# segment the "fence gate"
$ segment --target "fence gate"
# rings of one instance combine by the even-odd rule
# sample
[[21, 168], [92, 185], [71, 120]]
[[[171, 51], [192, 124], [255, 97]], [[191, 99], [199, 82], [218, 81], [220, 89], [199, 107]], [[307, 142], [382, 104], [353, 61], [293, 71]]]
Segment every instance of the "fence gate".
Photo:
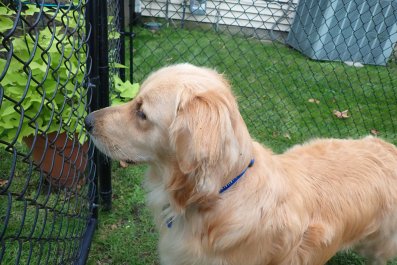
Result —
[[[108, 105], [106, 87], [100, 86], [100, 75], [108, 76], [100, 68], [107, 65], [107, 55], [101, 61], [100, 50], [106, 51], [106, 34], [101, 34], [102, 27], [106, 27], [106, 1], [99, 1], [104, 2], [105, 10], [98, 1], [72, 0], [68, 1], [44, 0], [0, 0], [0, 264], [85, 264], [97, 217], [96, 206], [98, 202], [96, 184], [97, 174], [102, 179], [109, 178], [109, 166], [105, 163], [100, 165], [101, 175], [95, 165], [104, 158], [95, 152], [83, 126], [87, 112]], [[104, 91], [105, 95], [98, 95], [98, 91]], [[103, 185], [105, 190], [109, 188]]]

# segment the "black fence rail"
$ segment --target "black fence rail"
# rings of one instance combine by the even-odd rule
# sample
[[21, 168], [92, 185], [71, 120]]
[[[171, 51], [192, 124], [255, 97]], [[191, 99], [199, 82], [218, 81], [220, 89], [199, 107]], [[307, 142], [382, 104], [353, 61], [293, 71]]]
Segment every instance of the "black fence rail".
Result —
[[97, 45], [99, 26], [95, 1], [76, 0], [70, 1], [13, 1], [1, 0], [0, 5], [0, 264], [85, 264], [96, 221], [96, 204], [98, 200], [96, 186], [96, 162], [98, 155], [94, 155], [94, 149], [83, 127], [83, 119], [92, 108], [102, 108], [97, 95], [99, 68], [98, 57], [93, 57], [102, 47]]
[[397, 60], [396, 53], [397, 31], [397, 6], [395, 1], [333, 0], [312, 1], [306, 0], [238, 1], [174, 0], [131, 0], [136, 12], [129, 12], [129, 21], [134, 24], [133, 30], [135, 35], [133, 42], [134, 52], [130, 54], [133, 65], [133, 82], [139, 82], [152, 71], [162, 66], [180, 62], [186, 62], [211, 67], [223, 72], [231, 81], [239, 100], [241, 110], [251, 132], [257, 139], [270, 145], [277, 150], [282, 150], [295, 143], [314, 137], [357, 137], [370, 134], [386, 138], [397, 143], [397, 121], [394, 116], [397, 111]]

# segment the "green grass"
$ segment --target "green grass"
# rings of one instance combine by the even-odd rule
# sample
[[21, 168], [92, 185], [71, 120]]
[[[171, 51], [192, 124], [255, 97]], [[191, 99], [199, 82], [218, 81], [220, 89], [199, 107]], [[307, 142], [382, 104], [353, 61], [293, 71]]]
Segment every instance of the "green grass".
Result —
[[111, 264], [123, 264], [146, 265], [158, 264], [157, 251], [157, 244], [158, 236], [148, 210], [145, 206], [145, 193], [141, 184], [145, 166], [137, 167], [130, 167], [126, 169], [120, 168], [117, 163], [113, 163], [113, 189], [114, 193], [113, 198], [113, 207], [111, 212], [100, 212], [99, 223], [91, 248], [88, 265]]
[[[312, 60], [292, 49], [278, 43], [270, 43], [251, 38], [215, 32], [211, 30], [194, 30], [165, 28], [155, 32], [136, 27], [136, 38], [134, 42], [134, 82], [140, 82], [152, 71], [166, 65], [181, 62], [188, 62], [213, 68], [224, 73], [230, 79], [235, 93], [238, 97], [241, 111], [253, 136], [277, 150], [283, 150], [295, 143], [317, 136], [330, 137], [356, 137], [368, 134], [374, 129], [383, 137], [397, 143], [397, 123], [394, 116], [397, 111], [397, 63], [390, 63], [388, 67], [366, 66], [362, 68], [351, 67], [339, 62], [321, 62]], [[350, 118], [342, 120], [334, 117], [333, 110], [349, 110]], [[310, 103], [308, 99], [316, 99], [320, 104]]]
[[[135, 28], [136, 37], [134, 41], [134, 82], [141, 82], [151, 72], [165, 65], [181, 62], [188, 62], [218, 69], [230, 79], [235, 93], [238, 98], [241, 111], [253, 136], [279, 153], [294, 144], [316, 136], [335, 137], [357, 137], [368, 134], [373, 129], [379, 131], [379, 135], [397, 144], [397, 121], [394, 116], [397, 111], [397, 67], [394, 63], [386, 67], [366, 66], [362, 68], [353, 68], [338, 62], [321, 62], [310, 60], [298, 52], [280, 44], [271, 44], [254, 39], [215, 32], [207, 29], [196, 30], [165, 28], [154, 32], [141, 28]], [[153, 227], [150, 215], [144, 205], [144, 192], [141, 184], [144, 167], [121, 169], [114, 163], [113, 180], [113, 210], [109, 212], [101, 212], [99, 223], [90, 254], [89, 265], [108, 264], [158, 264], [157, 247], [157, 234]], [[364, 260], [353, 252], [337, 254], [327, 265], [355, 265], [364, 264]], [[343, 120], [336, 118], [332, 113], [333, 109], [342, 111], [348, 109], [351, 117]], [[319, 104], [309, 102], [309, 98], [319, 100]], [[397, 265], [397, 261], [391, 264]]]

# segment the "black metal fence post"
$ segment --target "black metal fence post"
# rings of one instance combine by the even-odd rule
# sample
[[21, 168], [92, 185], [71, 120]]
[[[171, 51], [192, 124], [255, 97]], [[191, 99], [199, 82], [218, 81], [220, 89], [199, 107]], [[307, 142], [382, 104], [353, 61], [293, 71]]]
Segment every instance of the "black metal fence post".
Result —
[[[107, 20], [107, 1], [90, 1], [89, 7], [91, 8], [88, 19], [91, 19], [91, 29], [90, 48], [92, 63], [92, 67], [90, 75], [90, 81], [94, 86], [92, 90], [92, 97], [91, 110], [94, 111], [109, 106], [109, 77], [108, 54], [108, 43]], [[104, 210], [111, 210], [111, 205], [112, 190], [111, 185], [111, 161], [104, 155], [95, 149], [96, 174], [99, 184], [99, 193], [101, 200], [101, 208]]]
[[[119, 53], [120, 63], [124, 65], [125, 65], [125, 34], [126, 36], [125, 29], [125, 15], [124, 2], [123, 0], [119, 0], [118, 3], [119, 7], [118, 12], [119, 10], [118, 19], [121, 34], [120, 37], [120, 48]], [[120, 77], [123, 81], [127, 80], [125, 78], [125, 70], [124, 68], [120, 68], [119, 75], [120, 73]]]
[[133, 43], [135, 35], [134, 36], [133, 30], [133, 26], [134, 24], [138, 24], [140, 21], [140, 13], [138, 17], [135, 11], [135, 0], [129, 0], [129, 48], [129, 76], [131, 83], [133, 80]]
[[[90, 109], [97, 108], [93, 103], [97, 104], [97, 100], [92, 100], [96, 94], [94, 90], [99, 87], [98, 76], [98, 61], [99, 45], [95, 38], [98, 35], [96, 26], [98, 23], [95, 14], [97, 6], [96, 1], [88, 1], [87, 3], [85, 16], [86, 22], [87, 43], [88, 48], [87, 65], [89, 80], [87, 86], [88, 91], [87, 96], [90, 101]], [[85, 233], [80, 248], [80, 252], [78, 260], [76, 260], [75, 265], [85, 265], [87, 261], [89, 252], [94, 234], [97, 225], [99, 197], [98, 190], [98, 175], [97, 171], [98, 159], [98, 151], [97, 153], [94, 146], [91, 142], [89, 149], [89, 156], [92, 161], [89, 170], [89, 174], [93, 179], [90, 188], [90, 193], [94, 193], [92, 216], [87, 225]]]
[[[98, 7], [99, 7], [98, 13], [99, 15], [99, 44], [100, 48], [99, 61], [99, 80], [100, 84], [99, 89], [97, 96], [98, 102], [98, 107], [101, 108], [108, 107], [110, 103], [109, 96], [109, 70], [108, 47], [108, 28], [107, 5], [107, 1], [99, 1]], [[100, 196], [102, 200], [102, 210], [110, 210], [111, 208], [112, 189], [111, 184], [111, 163], [110, 159], [101, 154], [102, 155], [98, 155], [98, 162], [99, 186]]]
[[[89, 80], [88, 87], [88, 96], [91, 101], [90, 108], [90, 112], [93, 108], [92, 102], [93, 100], [93, 91], [98, 85], [98, 60], [92, 58], [98, 58], [98, 52], [99, 50], [98, 43], [93, 36], [96, 36], [96, 27], [93, 26], [97, 24], [97, 16], [95, 16], [95, 8], [96, 6], [95, 1], [87, 1], [86, 18], [86, 31], [88, 35], [88, 51], [87, 64]], [[98, 179], [97, 174], [95, 169], [94, 176], [94, 181], [96, 190], [95, 194], [94, 203], [93, 218], [98, 219], [98, 207], [99, 202], [98, 185]], [[92, 143], [90, 146], [90, 154], [94, 157], [93, 159], [94, 163], [93, 167], [97, 168], [96, 167], [96, 156], [95, 147]]]

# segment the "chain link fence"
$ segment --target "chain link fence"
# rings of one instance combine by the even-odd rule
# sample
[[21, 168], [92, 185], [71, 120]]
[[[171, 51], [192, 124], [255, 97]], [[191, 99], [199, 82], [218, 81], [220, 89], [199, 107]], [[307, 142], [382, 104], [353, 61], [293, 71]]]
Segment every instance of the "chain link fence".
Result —
[[88, 41], [93, 28], [86, 21], [86, 0], [60, 1], [16, 1], [0, 0], [0, 7], [0, 254], [0, 264], [84, 264], [95, 225], [93, 220], [94, 200], [96, 192], [94, 176], [93, 148], [83, 127], [83, 120], [90, 108], [91, 94], [90, 74], [92, 63], [89, 59]]
[[280, 151], [298, 142], [315, 137], [357, 137], [370, 134], [379, 136], [397, 143], [397, 57], [396, 52], [397, 32], [397, 5], [395, 1], [361, 0], [258, 0], [254, 1], [158, 0], [136, 0], [129, 3], [135, 7], [134, 17], [129, 17], [134, 24], [134, 51], [130, 55], [133, 61], [133, 82], [140, 82], [152, 71], [166, 65], [182, 62], [188, 62], [217, 69], [228, 77], [238, 98], [242, 114], [253, 136], [263, 142]]
[[124, 45], [124, 37], [122, 34], [120, 22], [121, 23], [120, 9], [124, 6], [123, 5], [121, 0], [113, 0], [107, 2], [108, 12], [108, 30], [109, 34], [108, 38], [109, 42], [109, 72], [111, 80], [111, 93], [114, 92], [114, 85], [116, 80], [117, 82], [117, 77], [120, 77], [120, 69], [125, 69], [119, 65], [123, 61], [121, 57], [122, 56], [121, 50], [126, 49], [121, 45]]
[[[312, 137], [357, 137], [370, 134], [382, 137], [397, 144], [397, 51], [397, 3], [387, 0], [288, 0], [234, 1], [179, 0], [91, 1], [79, 0], [43, 1], [0, 0], [0, 248], [0, 264], [84, 264], [95, 224], [97, 196], [96, 177], [100, 180], [99, 190], [105, 210], [111, 208], [110, 161], [95, 153], [83, 127], [83, 120], [88, 111], [127, 99], [133, 95], [137, 87], [124, 80], [127, 76], [132, 82], [139, 83], [152, 71], [169, 64], [184, 62], [215, 68], [229, 78], [239, 102], [241, 111], [253, 136], [278, 151]], [[123, 19], [124, 12], [129, 16], [127, 23]], [[128, 25], [129, 30], [121, 30]]]

